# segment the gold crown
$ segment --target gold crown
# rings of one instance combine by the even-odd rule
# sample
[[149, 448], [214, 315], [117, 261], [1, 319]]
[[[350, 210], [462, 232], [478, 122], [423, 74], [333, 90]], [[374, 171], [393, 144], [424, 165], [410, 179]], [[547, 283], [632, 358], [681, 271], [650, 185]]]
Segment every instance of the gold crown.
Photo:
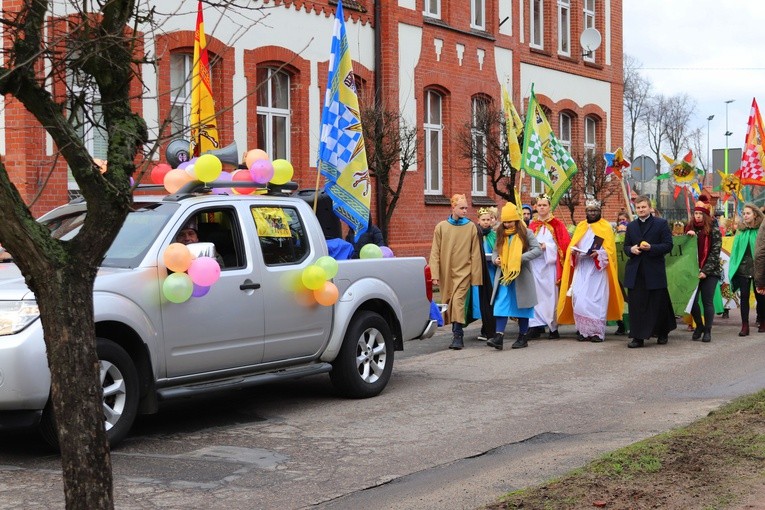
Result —
[[477, 212], [479, 217], [485, 214], [487, 214], [494, 215], [494, 211], [489, 207], [481, 207], [483, 208], [479, 208]]
[[601, 206], [601, 202], [594, 198], [590, 198], [585, 201], [585, 207], [593, 207], [600, 208]]

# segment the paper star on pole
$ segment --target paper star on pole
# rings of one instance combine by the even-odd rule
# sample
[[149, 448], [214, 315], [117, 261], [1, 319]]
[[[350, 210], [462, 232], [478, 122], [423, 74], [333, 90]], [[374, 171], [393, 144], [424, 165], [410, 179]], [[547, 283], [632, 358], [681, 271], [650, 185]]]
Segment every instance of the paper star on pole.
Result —
[[732, 196], [741, 203], [744, 201], [742, 190], [743, 188], [740, 177], [739, 172], [726, 175], [724, 172], [717, 170], [721, 177], [721, 182], [719, 186], [714, 189], [717, 191], [723, 191], [722, 201], [727, 201]]
[[622, 148], [620, 147], [613, 153], [604, 153], [604, 158], [606, 162], [606, 175], [615, 174], [617, 178], [622, 179], [622, 170], [630, 167], [630, 162], [624, 159]]
[[669, 163], [670, 172], [659, 175], [656, 179], [668, 179], [674, 187], [674, 197], [676, 198], [683, 189], [690, 191], [696, 196], [700, 193], [700, 188], [698, 182], [698, 175], [700, 172], [695, 166], [694, 159], [692, 151], [689, 151], [681, 160], [675, 160], [668, 156], [662, 154], [662, 157]]

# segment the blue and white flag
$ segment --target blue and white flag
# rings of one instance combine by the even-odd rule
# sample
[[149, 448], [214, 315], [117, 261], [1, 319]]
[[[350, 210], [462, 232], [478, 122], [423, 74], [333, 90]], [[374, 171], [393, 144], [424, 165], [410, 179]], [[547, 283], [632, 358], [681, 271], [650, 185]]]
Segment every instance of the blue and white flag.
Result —
[[370, 209], [371, 187], [358, 100], [346, 34], [342, 5], [342, 1], [338, 1], [331, 48], [326, 96], [322, 114], [318, 161], [318, 169], [326, 179], [325, 191], [332, 199], [334, 213], [354, 230], [356, 239], [367, 229]]

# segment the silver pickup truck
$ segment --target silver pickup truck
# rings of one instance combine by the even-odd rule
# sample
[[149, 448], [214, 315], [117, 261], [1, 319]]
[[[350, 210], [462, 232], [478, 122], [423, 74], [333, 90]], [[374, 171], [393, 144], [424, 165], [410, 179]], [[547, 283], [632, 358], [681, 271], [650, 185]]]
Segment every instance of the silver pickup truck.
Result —
[[[242, 388], [278, 380], [327, 373], [340, 393], [351, 398], [372, 397], [383, 391], [391, 376], [395, 350], [402, 350], [404, 340], [432, 337], [437, 325], [429, 317], [431, 290], [425, 259], [418, 257], [340, 261], [333, 281], [340, 293], [333, 307], [309, 303], [290, 283], [305, 268], [329, 252], [320, 224], [305, 200], [288, 196], [252, 196], [181, 192], [168, 196], [134, 196], [134, 207], [105, 257], [95, 283], [94, 304], [107, 434], [113, 446], [125, 437], [138, 413], [157, 413], [162, 401]], [[42, 329], [34, 297], [12, 262], [0, 265], [0, 429], [39, 426], [45, 440], [56, 445], [56, 425], [48, 400], [50, 380]], [[219, 280], [212, 285], [206, 295], [175, 304], [164, 297], [161, 285], [169, 273], [162, 256], [179, 231], [191, 222], [196, 226], [200, 245], [214, 246], [222, 266]], [[86, 215], [85, 203], [72, 202], [41, 217], [55, 238], [66, 239], [76, 233]]]

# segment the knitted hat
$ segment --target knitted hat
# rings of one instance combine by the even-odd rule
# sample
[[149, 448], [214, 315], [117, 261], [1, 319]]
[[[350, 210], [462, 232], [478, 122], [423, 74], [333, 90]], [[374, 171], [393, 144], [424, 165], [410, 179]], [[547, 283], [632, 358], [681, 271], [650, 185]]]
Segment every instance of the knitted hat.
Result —
[[695, 203], [694, 208], [694, 212], [697, 211], [701, 212], [711, 217], [711, 208], [709, 202], [709, 198], [705, 195], [700, 195], [698, 200]]
[[509, 202], [504, 205], [501, 211], [501, 222], [519, 221], [521, 219], [516, 205]]
[[533, 212], [532, 208], [531, 206], [527, 204], [523, 204], [522, 207], [522, 209], [528, 210], [529, 212]]

